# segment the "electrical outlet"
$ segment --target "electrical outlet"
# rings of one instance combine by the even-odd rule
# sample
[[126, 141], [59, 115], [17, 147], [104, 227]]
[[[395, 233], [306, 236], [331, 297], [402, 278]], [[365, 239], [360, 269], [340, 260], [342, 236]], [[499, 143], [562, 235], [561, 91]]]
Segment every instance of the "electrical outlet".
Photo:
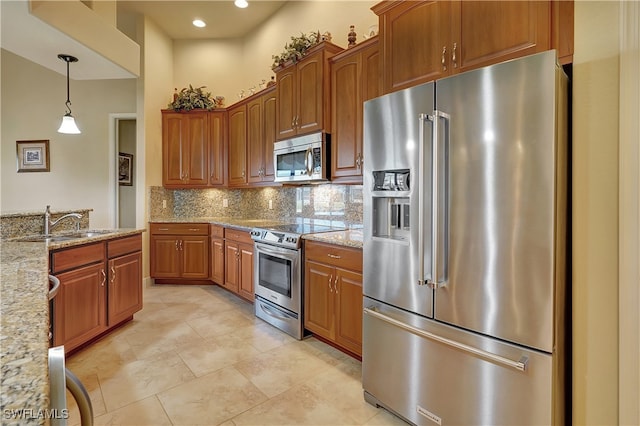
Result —
[[223, 199], [223, 207], [226, 208], [228, 207], [228, 199], [224, 198], [226, 199]]
[[270, 200], [268, 200], [268, 207], [271, 211], [273, 208], [273, 202], [270, 198]]
[[162, 208], [165, 209], [167, 208], [167, 200], [164, 200], [163, 198], [162, 203]]

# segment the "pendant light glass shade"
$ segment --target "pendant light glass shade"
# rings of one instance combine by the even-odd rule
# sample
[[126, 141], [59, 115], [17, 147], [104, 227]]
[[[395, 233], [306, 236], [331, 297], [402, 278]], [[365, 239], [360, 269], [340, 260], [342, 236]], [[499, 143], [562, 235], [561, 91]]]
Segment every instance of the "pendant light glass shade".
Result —
[[62, 119], [62, 122], [58, 130], [58, 133], [69, 134], [80, 134], [81, 132], [76, 125], [74, 117], [69, 114], [65, 114]]
[[58, 58], [66, 62], [67, 66], [67, 99], [65, 103], [67, 110], [62, 119], [62, 122], [58, 130], [58, 133], [69, 134], [80, 134], [81, 132], [77, 126], [74, 118], [71, 114], [69, 94], [69, 62], [76, 62], [79, 60], [77, 58], [70, 55], [60, 54], [59, 53]]

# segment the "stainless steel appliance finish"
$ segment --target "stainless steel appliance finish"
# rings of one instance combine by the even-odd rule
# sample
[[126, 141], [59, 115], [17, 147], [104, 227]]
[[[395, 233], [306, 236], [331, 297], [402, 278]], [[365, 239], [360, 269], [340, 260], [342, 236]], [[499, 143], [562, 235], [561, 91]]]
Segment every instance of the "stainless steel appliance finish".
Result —
[[256, 316], [266, 321], [296, 338], [301, 340], [304, 336], [303, 315], [302, 309], [303, 297], [302, 293], [303, 285], [302, 250], [301, 245], [302, 235], [310, 233], [327, 232], [338, 228], [318, 223], [312, 220], [300, 220], [295, 223], [279, 225], [264, 229], [258, 228], [252, 230], [250, 234], [255, 243], [254, 258], [254, 284], [255, 302], [254, 307]]
[[364, 235], [364, 258], [363, 385], [367, 401], [384, 406], [415, 424], [564, 424], [565, 291], [566, 191], [566, 106], [567, 80], [551, 51], [464, 73], [365, 102]]
[[329, 148], [328, 135], [320, 132], [274, 143], [274, 158], [275, 182], [282, 182], [297, 183], [319, 181], [324, 181], [328, 179], [329, 173], [328, 169], [329, 165]]

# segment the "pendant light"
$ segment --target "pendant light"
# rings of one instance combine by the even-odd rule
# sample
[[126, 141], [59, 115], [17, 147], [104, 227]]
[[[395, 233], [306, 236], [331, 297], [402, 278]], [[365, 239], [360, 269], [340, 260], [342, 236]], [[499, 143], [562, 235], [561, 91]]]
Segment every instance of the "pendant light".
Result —
[[65, 104], [67, 109], [67, 111], [63, 117], [62, 122], [58, 130], [58, 133], [69, 134], [80, 134], [81, 132], [76, 125], [74, 117], [71, 115], [71, 111], [70, 107], [71, 103], [69, 97], [69, 63], [79, 61], [76, 57], [69, 55], [63, 54], [59, 54], [58, 58], [66, 62], [67, 66], [67, 99]]

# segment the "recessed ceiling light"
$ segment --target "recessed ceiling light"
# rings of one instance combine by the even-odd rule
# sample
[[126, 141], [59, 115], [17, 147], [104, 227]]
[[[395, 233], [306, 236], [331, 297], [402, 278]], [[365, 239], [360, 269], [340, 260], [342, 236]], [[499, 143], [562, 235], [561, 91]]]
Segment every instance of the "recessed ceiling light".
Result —
[[248, 7], [248, 3], [247, 0], [235, 0], [234, 3], [236, 7], [240, 8], [244, 8]]
[[199, 19], [194, 19], [192, 22], [193, 25], [197, 27], [202, 28], [206, 26], [206, 23], [203, 21]]

